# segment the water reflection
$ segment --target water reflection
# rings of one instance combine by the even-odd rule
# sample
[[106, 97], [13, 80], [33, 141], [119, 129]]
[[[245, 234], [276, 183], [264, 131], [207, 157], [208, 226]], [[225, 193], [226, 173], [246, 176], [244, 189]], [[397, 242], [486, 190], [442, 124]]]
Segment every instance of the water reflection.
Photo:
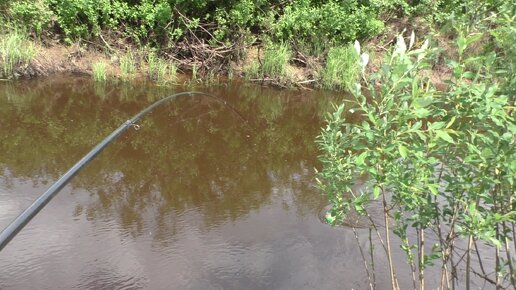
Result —
[[[215, 87], [194, 89], [212, 93], [220, 98], [184, 97], [159, 108], [141, 121], [139, 131], [129, 130], [86, 167], [31, 225], [2, 252], [12, 266], [0, 270], [2, 276], [9, 274], [13, 277], [0, 283], [5, 288], [24, 287], [19, 271], [27, 271], [28, 264], [38, 264], [39, 269], [28, 273], [35, 285], [86, 288], [163, 287], [203, 289], [210, 288], [286, 288], [316, 286], [320, 289], [332, 289], [343, 281], [327, 279], [326, 264], [343, 264], [339, 259], [346, 255], [349, 263], [356, 263], [358, 256], [349, 256], [351, 245], [338, 255], [330, 249], [340, 246], [348, 237], [319, 223], [318, 214], [327, 202], [313, 187], [313, 168], [318, 166], [314, 139], [322, 125], [322, 116], [336, 99], [326, 95], [284, 91], [233, 83]], [[146, 86], [97, 85], [82, 77], [61, 77], [48, 80], [0, 83], [0, 173], [0, 197], [1, 203], [0, 226], [4, 226], [38, 195], [98, 142], [127, 119], [156, 99], [185, 89]], [[34, 246], [34, 237], [56, 232], [61, 241], [50, 239], [46, 249], [42, 244], [28, 252], [24, 249]], [[83, 261], [68, 269], [65, 277], [47, 267], [65, 267], [70, 261], [59, 256], [75, 257]], [[346, 285], [363, 285], [363, 278], [356, 278]], [[55, 250], [56, 256], [44, 257], [49, 248]], [[169, 274], [164, 277], [157, 276], [164, 271]], [[43, 276], [56, 275], [55, 280]]]
[[[209, 98], [197, 97], [179, 99], [155, 112], [140, 123], [142, 130], [126, 134], [74, 180], [73, 185], [96, 193], [99, 199], [85, 210], [93, 216], [116, 209], [122, 221], [142, 222], [139, 213], [148, 205], [175, 209], [179, 211], [191, 206], [202, 206], [207, 227], [227, 218], [234, 219], [270, 200], [271, 187], [292, 183], [304, 175], [310, 175], [315, 163], [316, 150], [313, 139], [321, 125], [320, 119], [313, 117], [318, 108], [312, 100], [271, 94], [265, 95], [255, 88], [249, 95], [242, 89], [237, 94], [230, 88], [224, 88], [215, 93], [227, 101], [231, 107]], [[17, 178], [24, 177], [35, 183], [54, 179], [90, 148], [131, 115], [149, 102], [149, 95], [161, 95], [148, 89], [127, 90], [116, 97], [97, 96], [98, 89], [83, 79], [74, 79], [58, 84], [45, 82], [41, 87], [17, 91], [17, 100], [11, 101], [6, 97], [1, 99], [3, 121], [0, 130], [2, 150], [5, 154], [0, 157], [0, 164]], [[21, 88], [8, 85], [4, 89], [5, 96], [12, 96], [12, 90]], [[104, 87], [105, 91], [117, 92], [116, 88]], [[13, 110], [11, 103], [17, 104], [17, 110]]]

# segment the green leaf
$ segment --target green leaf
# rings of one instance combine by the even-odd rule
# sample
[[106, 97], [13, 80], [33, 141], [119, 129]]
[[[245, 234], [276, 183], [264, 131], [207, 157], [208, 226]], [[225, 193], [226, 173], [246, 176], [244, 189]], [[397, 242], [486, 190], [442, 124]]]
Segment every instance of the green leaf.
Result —
[[366, 156], [367, 158], [368, 153], [369, 152], [365, 151], [359, 155], [355, 160], [355, 164], [358, 166], [364, 165], [365, 161]]
[[375, 186], [373, 190], [373, 194], [375, 199], [377, 199], [380, 195], [381, 191], [380, 187], [376, 186]]
[[444, 122], [441, 121], [432, 123], [429, 125], [429, 129], [436, 130], [443, 128], [445, 124], [445, 122]]
[[506, 141], [511, 141], [512, 137], [512, 134], [510, 132], [506, 132], [502, 135], [502, 139]]
[[456, 119], [456, 116], [453, 116], [449, 123], [446, 125], [446, 129], [450, 128], [452, 126]]
[[459, 55], [462, 55], [467, 46], [467, 42], [466, 38], [462, 35], [460, 35], [457, 39], [457, 43]]
[[439, 131], [436, 131], [436, 136], [441, 139], [448, 142], [453, 144], [455, 143], [453, 139], [447, 132], [441, 130], [437, 130]]
[[418, 130], [422, 127], [422, 123], [421, 121], [417, 121], [411, 128], [410, 130], [414, 131]]
[[423, 133], [421, 131], [417, 131], [416, 133], [419, 137], [421, 140], [425, 142], [427, 140], [427, 136]]
[[481, 156], [484, 158], [488, 158], [492, 156], [493, 156], [493, 154], [492, 150], [488, 148], [484, 148], [481, 152]]
[[397, 53], [395, 54], [404, 55], [407, 49], [407, 47], [404, 39], [402, 35], [398, 35], [397, 40], [395, 51]]
[[466, 41], [467, 45], [469, 45], [480, 40], [482, 36], [482, 34], [481, 33], [478, 33], [469, 35], [466, 37]]
[[463, 73], [463, 77], [467, 79], [474, 79], [476, 75], [476, 74], [470, 71], [467, 71]]
[[398, 149], [402, 158], [406, 158], [408, 153], [408, 151], [407, 147], [403, 146], [404, 145], [400, 145], [399, 144]]
[[424, 118], [429, 116], [430, 115], [430, 111], [428, 109], [422, 108], [420, 108], [416, 110], [415, 109], [414, 113], [416, 117], [420, 118]]
[[438, 185], [436, 184], [429, 184], [428, 187], [431, 193], [435, 195], [439, 194], [438, 193]]

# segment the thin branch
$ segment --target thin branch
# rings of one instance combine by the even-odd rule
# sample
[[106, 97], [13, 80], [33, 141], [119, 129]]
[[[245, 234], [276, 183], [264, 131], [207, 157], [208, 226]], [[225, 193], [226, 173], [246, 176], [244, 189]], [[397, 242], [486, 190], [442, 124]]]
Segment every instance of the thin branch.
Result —
[[373, 288], [376, 289], [375, 269], [374, 256], [374, 247], [372, 241], [372, 230], [373, 229], [369, 228], [369, 236], [370, 252], [371, 264], [372, 272], [373, 284]]
[[374, 290], [373, 284], [370, 272], [368, 267], [367, 260], [365, 257], [362, 246], [361, 246], [357, 231], [355, 227], [351, 227], [352, 229], [359, 248], [360, 254], [361, 254], [364, 265], [364, 267], [366, 271], [369, 283], [369, 285], [371, 290]]
[[382, 197], [384, 212], [385, 232], [386, 238], [387, 252], [387, 256], [389, 265], [389, 269], [391, 281], [391, 285], [393, 290], [399, 289], [399, 287], [397, 287], [397, 279], [394, 272], [394, 267], [392, 259], [392, 255], [390, 243], [389, 216], [387, 210], [386, 212], [387, 205], [386, 196], [385, 198], [386, 193], [383, 187], [381, 188], [382, 192]]
[[474, 240], [475, 252], [476, 252], [482, 274], [486, 276], [487, 275], [484, 268], [483, 263], [481, 258], [479, 249], [477, 244], [477, 240], [475, 238]]
[[466, 290], [470, 290], [472, 288], [470, 287], [471, 281], [470, 273], [471, 271], [471, 249], [473, 245], [473, 237], [470, 233], [468, 240], [467, 254], [466, 265]]
[[[493, 280], [486, 275], [479, 273], [473, 269], [472, 268], [472, 272], [479, 277], [483, 279], [491, 284], [496, 286], [497, 284], [497, 282]], [[501, 287], [497, 289], [506, 289], [506, 288], [499, 286]]]
[[[509, 267], [509, 275], [511, 283], [514, 289], [516, 289], [515, 274], [512, 262], [511, 254], [510, 253], [509, 239], [506, 235], [504, 239], [505, 246], [505, 250], [507, 258], [507, 262]], [[503, 224], [504, 231], [507, 231], [508, 229], [505, 222], [503, 222], [502, 226]]]

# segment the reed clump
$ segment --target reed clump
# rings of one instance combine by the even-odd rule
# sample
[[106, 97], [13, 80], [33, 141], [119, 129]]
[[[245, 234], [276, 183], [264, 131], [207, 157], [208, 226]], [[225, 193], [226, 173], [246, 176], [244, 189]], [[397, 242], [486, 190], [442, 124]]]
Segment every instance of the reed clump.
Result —
[[259, 78], [266, 79], [264, 78], [275, 79], [285, 79], [288, 75], [288, 65], [291, 59], [292, 55], [291, 51], [287, 45], [282, 43], [282, 44], [272, 46], [268, 48], [264, 52], [262, 60], [256, 60], [252, 62], [249, 66], [244, 69], [246, 75], [250, 78]]
[[136, 64], [135, 59], [132, 53], [129, 52], [125, 54], [120, 58], [120, 62], [121, 76], [123, 80], [130, 80], [134, 79], [136, 72]]
[[177, 77], [177, 66], [173, 62], [169, 62], [162, 58], [157, 57], [154, 53], [150, 53], [147, 58], [147, 70], [148, 78], [154, 81], [159, 84], [166, 84], [175, 82]]
[[279, 45], [271, 49], [267, 49], [264, 54], [263, 67], [262, 69], [264, 74], [271, 76], [282, 77], [286, 76], [287, 72], [287, 67], [290, 60], [292, 54], [288, 46], [284, 44]]
[[352, 45], [342, 47], [335, 47], [330, 49], [327, 56], [325, 65], [321, 73], [321, 84], [323, 88], [332, 90], [345, 89], [350, 90], [357, 80], [360, 75], [359, 57], [355, 49]]
[[104, 61], [100, 61], [98, 62], [97, 62], [92, 65], [92, 69], [93, 77], [94, 81], [99, 82], [106, 82], [107, 80], [107, 65]]
[[36, 56], [36, 50], [34, 44], [30, 42], [25, 34], [17, 30], [13, 30], [0, 38], [0, 63], [3, 77], [7, 78], [11, 78], [15, 77], [15, 69], [18, 67], [29, 64]]

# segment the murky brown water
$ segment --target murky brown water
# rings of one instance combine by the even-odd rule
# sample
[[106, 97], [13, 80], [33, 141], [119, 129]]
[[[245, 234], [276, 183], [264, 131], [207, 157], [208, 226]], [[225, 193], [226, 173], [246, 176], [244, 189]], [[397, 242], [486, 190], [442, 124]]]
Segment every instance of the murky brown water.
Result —
[[[352, 289], [367, 289], [368, 283], [353, 232], [345, 227], [332, 228], [320, 222], [320, 214], [327, 205], [327, 199], [315, 187], [314, 168], [318, 167], [315, 137], [323, 123], [323, 116], [340, 97], [329, 94], [278, 90], [236, 83], [207, 87], [183, 88], [163, 88], [140, 85], [95, 85], [88, 78], [60, 76], [32, 81], [0, 82], [0, 230], [6, 226], [63, 173], [109, 133], [130, 117], [154, 101], [173, 93], [192, 89], [212, 93], [221, 99], [190, 97], [176, 99], [143, 118], [140, 131], [129, 130], [113, 143], [80, 173], [0, 254], [0, 289]], [[389, 287], [386, 267], [377, 267], [376, 274], [379, 290]], [[401, 253], [397, 261], [404, 264]], [[364, 247], [368, 240], [361, 240]]]
[[[207, 88], [199, 87], [194, 89], [213, 93], [228, 103], [201, 97], [177, 99], [143, 118], [140, 131], [129, 130], [94, 160], [0, 253], [0, 289], [128, 289], [139, 288], [162, 289], [330, 289], [366, 286], [353, 238], [343, 229], [333, 229], [319, 222], [319, 212], [328, 202], [314, 187], [313, 173], [317, 163], [317, 151], [314, 139], [322, 125], [322, 117], [334, 99], [327, 95], [269, 89], [235, 83]], [[96, 86], [86, 78], [55, 77], [49, 80], [0, 82], [0, 227], [3, 228], [64, 172], [110, 132], [125, 120], [157, 99], [189, 88], [160, 88], [145, 86]]]

